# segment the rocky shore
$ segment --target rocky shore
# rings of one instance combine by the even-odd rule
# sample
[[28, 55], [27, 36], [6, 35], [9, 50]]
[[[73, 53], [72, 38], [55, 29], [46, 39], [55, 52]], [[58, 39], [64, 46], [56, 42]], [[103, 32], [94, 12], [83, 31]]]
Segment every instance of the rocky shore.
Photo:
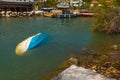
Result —
[[32, 10], [34, 11], [26, 12], [19, 12], [7, 11], [1, 11], [0, 13], [0, 17], [22, 17], [27, 16], [25, 17], [34, 16], [39, 16], [43, 15], [44, 12], [42, 11], [38, 11]]
[[[76, 55], [70, 56], [70, 58], [68, 59], [59, 66], [57, 70], [53, 72], [44, 79], [45, 80], [51, 80], [51, 79], [55, 80], [59, 80], [60, 79], [55, 79], [55, 77], [59, 77], [59, 74], [60, 76], [62, 72], [63, 74], [64, 70], [65, 70], [69, 67], [74, 64], [75, 65], [83, 68], [92, 70], [97, 72], [98, 74], [103, 75], [106, 77], [106, 79], [103, 79], [101, 80], [120, 80], [120, 45], [106, 45], [108, 46], [103, 46], [103, 47], [97, 50], [89, 50], [83, 49], [83, 50], [80, 54]], [[79, 79], [79, 80], [83, 80], [83, 79]], [[107, 79], [108, 78], [110, 78], [112, 79]], [[88, 80], [86, 79], [84, 79], [84, 80]], [[96, 79], [91, 79], [94, 80]]]
[[[63, 13], [62, 10], [60, 10], [54, 9], [56, 10], [52, 10], [49, 12], [50, 11], [38, 10], [26, 11], [22, 12], [16, 11], [0, 11], [0, 17], [24, 17], [37, 16], [41, 16], [50, 17], [54, 17], [55, 14], [62, 14]], [[70, 12], [78, 15], [80, 12], [79, 10], [70, 10]]]
[[108, 78], [102, 75], [97, 73], [96, 71], [88, 69], [82, 68], [84, 67], [79, 67], [75, 65], [73, 65], [71, 66], [65, 70], [55, 77], [50, 80], [115, 80], [117, 79], [109, 78]]

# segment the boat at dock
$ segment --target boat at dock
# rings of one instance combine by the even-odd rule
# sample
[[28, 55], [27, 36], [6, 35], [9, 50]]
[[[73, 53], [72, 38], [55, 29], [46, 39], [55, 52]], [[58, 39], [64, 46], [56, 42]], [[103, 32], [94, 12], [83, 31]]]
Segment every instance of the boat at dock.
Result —
[[48, 17], [53, 17], [55, 15], [51, 12], [47, 12], [43, 14], [43, 16]]
[[77, 15], [73, 13], [72, 13], [68, 10], [62, 10], [62, 14], [55, 14], [55, 17], [58, 18], [72, 18], [77, 17]]
[[53, 11], [53, 7], [43, 7], [39, 10], [50, 12], [52, 9]]
[[72, 18], [76, 17], [76, 14], [70, 13], [72, 14], [57, 14], [56, 13], [55, 18]]
[[80, 13], [76, 15], [79, 15], [77, 16], [84, 17], [93, 17], [98, 16], [94, 13]]

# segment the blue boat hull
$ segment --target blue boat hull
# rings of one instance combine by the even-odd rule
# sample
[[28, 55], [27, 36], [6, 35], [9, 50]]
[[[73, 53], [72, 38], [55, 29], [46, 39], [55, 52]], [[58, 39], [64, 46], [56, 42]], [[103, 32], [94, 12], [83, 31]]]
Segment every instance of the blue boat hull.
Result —
[[17, 55], [24, 55], [22, 54], [26, 52], [26, 51], [36, 47], [38, 44], [39, 46], [39, 42], [40, 43], [48, 36], [45, 34], [39, 33], [37, 34], [32, 36], [27, 38], [28, 39], [23, 40], [22, 42], [18, 44], [15, 51]]

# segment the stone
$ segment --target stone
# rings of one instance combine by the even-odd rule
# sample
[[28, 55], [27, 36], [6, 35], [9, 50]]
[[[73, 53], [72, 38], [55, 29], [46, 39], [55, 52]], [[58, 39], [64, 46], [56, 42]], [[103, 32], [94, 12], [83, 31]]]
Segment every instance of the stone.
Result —
[[78, 65], [78, 59], [74, 57], [72, 57], [68, 59], [69, 62], [73, 64]]
[[120, 71], [117, 69], [113, 67], [109, 67], [106, 71], [105, 75], [111, 77], [116, 76], [120, 76], [120, 75], [117, 74], [120, 74]]
[[96, 71], [88, 69], [86, 69], [82, 67], [78, 67], [75, 65], [71, 65], [71, 66], [59, 74], [57, 74], [59, 75], [55, 77], [50, 80], [117, 80], [115, 79], [106, 77], [102, 75], [97, 73]]
[[112, 45], [111, 48], [114, 48], [112, 49], [117, 50], [118, 48], [118, 46], [116, 45]]

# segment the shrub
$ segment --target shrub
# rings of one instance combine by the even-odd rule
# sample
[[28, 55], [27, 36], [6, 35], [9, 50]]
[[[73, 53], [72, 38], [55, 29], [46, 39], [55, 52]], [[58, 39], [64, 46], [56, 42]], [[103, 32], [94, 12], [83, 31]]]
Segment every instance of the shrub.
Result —
[[96, 10], [95, 10], [98, 14], [98, 16], [93, 26], [93, 29], [96, 31], [103, 31], [107, 33], [120, 33], [120, 6], [113, 6], [113, 4], [111, 5], [108, 6], [108, 5], [101, 6], [103, 7], [96, 8]]

